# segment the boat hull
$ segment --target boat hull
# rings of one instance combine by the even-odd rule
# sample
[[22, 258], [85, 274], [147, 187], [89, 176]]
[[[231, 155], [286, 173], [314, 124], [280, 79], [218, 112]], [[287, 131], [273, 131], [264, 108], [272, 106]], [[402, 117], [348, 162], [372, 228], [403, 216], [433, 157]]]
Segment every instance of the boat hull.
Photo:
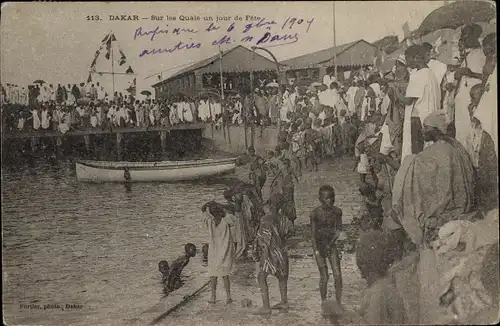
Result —
[[215, 176], [235, 171], [236, 159], [223, 159], [221, 160], [179, 161], [179, 162], [166, 161], [162, 162], [117, 162], [95, 161], [81, 161], [76, 163], [76, 173], [78, 181], [98, 183], [109, 182], [127, 183], [130, 182], [173, 182], [195, 180]]

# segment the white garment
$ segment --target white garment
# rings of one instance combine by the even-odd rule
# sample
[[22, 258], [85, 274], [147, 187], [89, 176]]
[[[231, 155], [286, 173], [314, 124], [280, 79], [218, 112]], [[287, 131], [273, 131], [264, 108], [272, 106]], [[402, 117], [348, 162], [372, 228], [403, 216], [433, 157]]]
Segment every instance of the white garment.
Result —
[[411, 124], [412, 110], [412, 106], [405, 106], [405, 111], [403, 125], [403, 137], [402, 146], [401, 163], [403, 162], [404, 158], [408, 155], [412, 154], [411, 137]]
[[74, 105], [76, 101], [76, 99], [74, 95], [70, 90], [67, 94], [68, 94], [67, 102], [66, 100], [67, 105]]
[[184, 102], [182, 103], [183, 111], [184, 121], [189, 122], [193, 122], [194, 119], [193, 116], [191, 109], [190, 104], [186, 102]]
[[346, 94], [347, 95], [348, 109], [350, 115], [352, 115], [354, 112], [355, 114], [355, 95], [359, 88], [356, 86], [350, 86]]
[[41, 127], [44, 129], [48, 129], [50, 125], [49, 120], [48, 114], [48, 110], [42, 110], [41, 115]]
[[32, 112], [33, 122], [33, 127], [36, 131], [37, 130], [40, 128], [41, 124], [39, 114], [37, 109], [35, 109], [30, 112]]
[[96, 126], [97, 128], [97, 117], [96, 115], [92, 115], [90, 118], [90, 120], [91, 126], [95, 128]]
[[[481, 80], [463, 76], [458, 87], [458, 91], [455, 100], [455, 119], [456, 139], [464, 145], [471, 130], [470, 119], [470, 114], [468, 108], [470, 101], [470, 89], [475, 85], [481, 83]], [[485, 63], [486, 59], [482, 49], [471, 49], [461, 67], [468, 67], [473, 73], [481, 73]]]
[[379, 152], [385, 155], [389, 155], [389, 154], [394, 148], [394, 147], [390, 139], [390, 134], [388, 125], [384, 123], [380, 131], [381, 134], [382, 132], [382, 138]]
[[25, 119], [23, 118], [19, 118], [17, 127], [19, 131], [20, 131], [24, 129]]
[[323, 78], [323, 84], [327, 86], [329, 88], [332, 82], [336, 82], [337, 81], [335, 77], [334, 76], [330, 77], [329, 75], [325, 75]]
[[104, 100], [105, 98], [105, 91], [103, 86], [100, 86], [97, 91], [98, 91], [98, 99], [100, 100]]
[[433, 59], [431, 59], [427, 64], [428, 66], [434, 74], [439, 85], [441, 85], [441, 83], [447, 71], [447, 65], [437, 60]]
[[49, 98], [50, 100], [55, 102], [56, 100], [56, 93], [54, 89], [52, 88], [54, 87], [50, 87], [49, 90], [50, 97]]
[[474, 117], [475, 117], [480, 121], [482, 129], [490, 135], [495, 145], [495, 152], [498, 158], [498, 131], [497, 118], [498, 114], [497, 93], [497, 71], [496, 66], [494, 70], [489, 77], [486, 84], [486, 89], [482, 96], [477, 108], [474, 113]]
[[221, 103], [217, 102], [213, 105], [214, 115], [214, 119], [215, 117], [215, 115], [223, 113], [222, 112], [222, 110]]
[[431, 113], [435, 112], [440, 109], [441, 91], [439, 85], [433, 72], [428, 68], [423, 68], [410, 74], [410, 78], [406, 93], [406, 97], [412, 98], [416, 98], [416, 101], [414, 102], [412, 116], [419, 117], [421, 122]]

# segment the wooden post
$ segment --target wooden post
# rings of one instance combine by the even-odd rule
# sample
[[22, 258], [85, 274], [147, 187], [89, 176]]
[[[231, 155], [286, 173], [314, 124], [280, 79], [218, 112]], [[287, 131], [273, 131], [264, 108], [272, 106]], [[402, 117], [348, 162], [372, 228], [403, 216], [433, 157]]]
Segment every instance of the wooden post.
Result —
[[116, 140], [117, 152], [117, 156], [118, 160], [121, 160], [122, 158], [122, 140], [123, 136], [122, 133], [118, 133], [120, 132], [116, 133]]
[[162, 151], [162, 155], [165, 155], [167, 146], [167, 131], [165, 130], [163, 130], [161, 131], [160, 132], [161, 145]]
[[61, 156], [61, 151], [63, 143], [62, 138], [61, 136], [57, 136], [56, 139], [56, 159], [58, 160], [60, 159], [62, 155]]
[[90, 151], [91, 147], [90, 144], [91, 140], [90, 135], [84, 135], [85, 146], [87, 154], [88, 157], [90, 155]]

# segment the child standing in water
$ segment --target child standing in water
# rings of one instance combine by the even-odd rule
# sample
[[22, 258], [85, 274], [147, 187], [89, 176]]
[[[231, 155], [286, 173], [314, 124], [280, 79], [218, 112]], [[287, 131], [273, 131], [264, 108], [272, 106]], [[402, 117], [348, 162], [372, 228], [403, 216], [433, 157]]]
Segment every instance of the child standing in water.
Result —
[[164, 285], [164, 293], [167, 294], [181, 287], [183, 283], [181, 279], [181, 274], [183, 270], [187, 265], [192, 257], [195, 257], [196, 253], [196, 246], [191, 243], [187, 243], [184, 247], [185, 254], [176, 259], [173, 263], [169, 266], [167, 261], [161, 261], [159, 264], [159, 269], [162, 274], [162, 281]]
[[319, 285], [321, 300], [325, 301], [327, 297], [328, 270], [327, 259], [330, 263], [335, 281], [335, 294], [337, 302], [341, 304], [342, 288], [342, 278], [340, 266], [340, 259], [338, 250], [336, 244], [337, 240], [341, 234], [342, 226], [342, 210], [334, 205], [335, 201], [335, 191], [330, 185], [322, 185], [319, 190], [319, 200], [321, 205], [316, 208], [311, 212], [310, 216], [312, 231], [312, 245], [317, 264], [320, 274], [320, 283]]
[[286, 248], [286, 241], [292, 230], [291, 223], [283, 216], [278, 211], [279, 203], [281, 200], [281, 195], [273, 195], [268, 202], [266, 214], [262, 219], [257, 234], [253, 254], [254, 260], [259, 263], [259, 267], [258, 280], [261, 292], [263, 302], [263, 306], [254, 314], [263, 315], [271, 314], [271, 310], [269, 298], [269, 290], [267, 280], [267, 275], [273, 275], [278, 278], [281, 297], [281, 302], [273, 306], [272, 309], [285, 310], [289, 308], [287, 297], [287, 285], [289, 269], [288, 256]]
[[233, 215], [229, 214], [224, 210], [223, 206], [215, 202], [210, 202], [203, 205], [202, 209], [203, 215], [203, 220], [208, 229], [209, 233], [208, 262], [208, 270], [211, 283], [211, 298], [209, 303], [216, 303], [216, 298], [217, 278], [222, 277], [227, 298], [226, 303], [228, 304], [232, 303], [229, 275], [231, 271], [234, 258], [234, 242], [232, 232], [232, 228], [235, 223]]

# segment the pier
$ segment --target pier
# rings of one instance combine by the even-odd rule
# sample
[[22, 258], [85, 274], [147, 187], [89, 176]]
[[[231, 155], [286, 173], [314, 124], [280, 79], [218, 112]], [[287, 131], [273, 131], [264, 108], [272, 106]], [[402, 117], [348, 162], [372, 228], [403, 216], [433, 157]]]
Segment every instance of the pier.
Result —
[[142, 160], [153, 159], [162, 159], [166, 157], [182, 157], [186, 152], [191, 150], [195, 152], [201, 146], [202, 134], [206, 127], [204, 123], [196, 123], [192, 124], [182, 124], [167, 126], [96, 128], [85, 127], [63, 133], [53, 130], [6, 130], [2, 127], [2, 153], [4, 158], [10, 159], [14, 162], [23, 157], [34, 158], [42, 156], [51, 157], [58, 160], [67, 156], [75, 156], [79, 158], [106, 159], [121, 160], [136, 157]]

